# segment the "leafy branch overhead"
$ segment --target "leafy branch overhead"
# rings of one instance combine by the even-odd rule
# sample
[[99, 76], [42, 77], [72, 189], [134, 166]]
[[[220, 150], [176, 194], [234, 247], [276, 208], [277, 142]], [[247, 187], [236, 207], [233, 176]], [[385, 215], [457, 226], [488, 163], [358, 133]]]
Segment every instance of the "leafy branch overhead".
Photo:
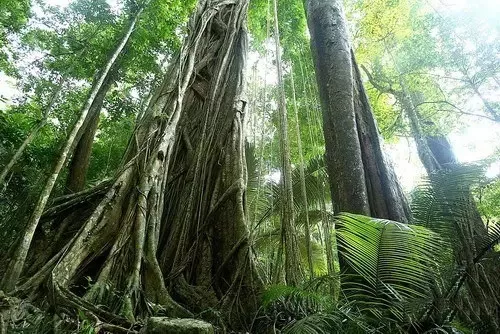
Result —
[[0, 333], [172, 333], [287, 333], [500, 333], [500, 247], [500, 195], [497, 148], [500, 82], [498, 7], [488, 1], [444, 3], [422, 0], [43, 0], [0, 0], [0, 264], [0, 324]]

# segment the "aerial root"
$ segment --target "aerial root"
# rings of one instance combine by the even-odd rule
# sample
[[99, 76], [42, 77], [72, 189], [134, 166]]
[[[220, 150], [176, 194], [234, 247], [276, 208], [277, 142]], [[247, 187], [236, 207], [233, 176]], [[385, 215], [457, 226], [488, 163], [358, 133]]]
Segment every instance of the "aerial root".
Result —
[[210, 288], [206, 287], [196, 286], [190, 285], [181, 274], [175, 281], [173, 288], [175, 293], [183, 303], [187, 305], [191, 309], [197, 312], [200, 312], [207, 309], [216, 309], [219, 302], [214, 292]]
[[74, 211], [76, 206], [77, 207], [81, 205], [95, 200], [105, 195], [106, 193], [112, 185], [111, 180], [105, 180], [94, 187], [77, 193], [62, 196], [57, 198], [53, 200], [51, 207], [45, 210], [41, 218], [42, 221], [44, 221], [52, 219], [62, 215], [66, 212], [70, 210]]
[[83, 312], [89, 315], [99, 323], [106, 327], [110, 325], [112, 326], [121, 327], [126, 332], [132, 330], [136, 325], [123, 317], [107, 311], [101, 308], [96, 306], [82, 298], [79, 297], [67, 289], [61, 286], [57, 283], [52, 283], [53, 293], [53, 302], [57, 307], [66, 306]]

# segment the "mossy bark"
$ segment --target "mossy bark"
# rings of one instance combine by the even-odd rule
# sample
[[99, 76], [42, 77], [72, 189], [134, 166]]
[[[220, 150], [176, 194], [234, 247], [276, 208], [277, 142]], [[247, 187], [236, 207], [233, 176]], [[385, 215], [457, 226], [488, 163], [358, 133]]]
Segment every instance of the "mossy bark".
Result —
[[[254, 267], [246, 223], [245, 198], [247, 176], [246, 172], [243, 125], [247, 105], [243, 95], [245, 61], [247, 50], [246, 20], [248, 0], [204, 0], [199, 2], [188, 26], [189, 33], [182, 48], [140, 119], [125, 154], [124, 163], [104, 191], [73, 207], [72, 211], [85, 208], [71, 237], [51, 254], [51, 258], [33, 277], [22, 285], [22, 291], [33, 291], [48, 282], [54, 306], [84, 309], [105, 320], [124, 326], [151, 312], [151, 305], [157, 305], [171, 316], [190, 316], [195, 312], [210, 308], [222, 310], [225, 322], [236, 328], [248, 328], [257, 307], [262, 286]], [[70, 213], [63, 203], [75, 200], [76, 193], [57, 204], [60, 210], [48, 210], [54, 220]], [[91, 278], [91, 288], [82, 288], [86, 276]]]

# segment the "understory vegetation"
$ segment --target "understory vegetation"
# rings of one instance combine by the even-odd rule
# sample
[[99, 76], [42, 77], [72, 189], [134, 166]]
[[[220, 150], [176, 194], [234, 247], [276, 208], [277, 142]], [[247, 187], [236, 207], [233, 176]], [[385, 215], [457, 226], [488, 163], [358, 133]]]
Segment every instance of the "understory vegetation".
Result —
[[[500, 211], [499, 146], [500, 130], [500, 5], [488, 0], [474, 2], [417, 0], [163, 0], [0, 0], [0, 333], [148, 333], [147, 320], [156, 317], [199, 319], [211, 324], [216, 333], [500, 333]], [[475, 146], [476, 158], [464, 151], [462, 141]]]

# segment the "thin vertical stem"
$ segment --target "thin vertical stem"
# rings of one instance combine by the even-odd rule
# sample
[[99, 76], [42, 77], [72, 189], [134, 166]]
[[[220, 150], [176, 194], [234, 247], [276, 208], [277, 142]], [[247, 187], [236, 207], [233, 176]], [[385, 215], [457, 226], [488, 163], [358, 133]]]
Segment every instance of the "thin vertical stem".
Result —
[[300, 283], [302, 274], [301, 272], [300, 261], [294, 225], [294, 212], [291, 162], [290, 147], [288, 137], [288, 125], [286, 103], [285, 90], [283, 76], [283, 69], [281, 57], [280, 39], [278, 21], [278, 14], [277, 0], [273, 0], [274, 6], [274, 33], [276, 52], [276, 63], [278, 78], [278, 90], [279, 98], [278, 102], [279, 116], [280, 146], [282, 176], [281, 174], [282, 197], [281, 201], [282, 205], [281, 211], [282, 217], [281, 222], [282, 236], [285, 253], [285, 277], [287, 284], [296, 285]]
[[299, 156], [299, 169], [301, 190], [301, 194], [304, 205], [305, 213], [305, 239], [307, 258], [309, 267], [310, 277], [313, 278], [314, 276], [314, 272], [312, 256], [311, 239], [310, 225], [309, 214], [309, 208], [306, 188], [304, 167], [305, 165], [302, 144], [300, 126], [299, 122], [298, 111], [295, 88], [293, 70], [292, 66], [291, 75], [291, 81], [293, 102], [295, 123], [295, 127], [297, 139], [297, 144]]

